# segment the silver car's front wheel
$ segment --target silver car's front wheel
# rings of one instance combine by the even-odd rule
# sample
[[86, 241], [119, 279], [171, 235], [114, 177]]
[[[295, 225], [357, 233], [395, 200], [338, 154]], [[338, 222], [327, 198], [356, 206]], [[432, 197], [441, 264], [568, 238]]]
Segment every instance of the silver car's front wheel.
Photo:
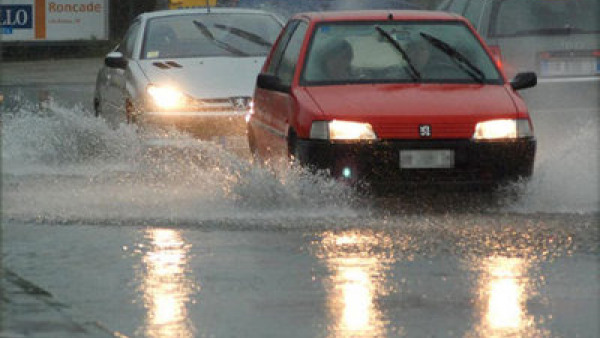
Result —
[[99, 117], [101, 113], [101, 109], [100, 104], [101, 106], [100, 100], [97, 98], [94, 99], [94, 105], [93, 103], [94, 109], [94, 115], [95, 117]]
[[135, 109], [133, 104], [128, 98], [125, 103], [125, 108], [126, 120], [127, 124], [135, 123], [136, 121], [135, 113]]

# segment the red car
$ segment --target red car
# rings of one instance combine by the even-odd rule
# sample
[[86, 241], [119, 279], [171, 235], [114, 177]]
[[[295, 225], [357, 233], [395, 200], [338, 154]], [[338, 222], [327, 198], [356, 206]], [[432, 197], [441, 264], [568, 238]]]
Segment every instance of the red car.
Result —
[[466, 19], [453, 14], [427, 11], [357, 11], [297, 14], [290, 19], [273, 47], [257, 80], [252, 109], [247, 118], [249, 146], [254, 155], [264, 160], [281, 155], [289, 156], [315, 169], [328, 169], [332, 175], [352, 182], [365, 181], [375, 186], [390, 187], [397, 183], [404, 185], [449, 183], [495, 183], [532, 176], [536, 144], [528, 111], [517, 90], [536, 85], [536, 74], [521, 73], [508, 82], [486, 45]]

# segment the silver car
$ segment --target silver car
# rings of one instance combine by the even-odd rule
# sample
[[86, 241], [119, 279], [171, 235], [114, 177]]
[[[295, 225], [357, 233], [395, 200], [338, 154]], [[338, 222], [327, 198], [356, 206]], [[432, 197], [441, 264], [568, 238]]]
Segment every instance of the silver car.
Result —
[[439, 9], [464, 15], [475, 27], [494, 51], [507, 75], [511, 77], [519, 72], [534, 71], [538, 74], [538, 87], [522, 92], [531, 109], [538, 110], [597, 109], [599, 104], [600, 86], [600, 20], [598, 20], [600, 11], [600, 1], [596, 0], [446, 0], [440, 5]]
[[94, 99], [95, 113], [112, 124], [134, 122], [144, 126], [170, 126], [203, 137], [225, 136], [245, 133], [244, 117], [251, 105], [251, 100], [257, 76], [272, 45], [284, 25], [280, 18], [273, 14], [257, 10], [222, 8], [206, 8], [208, 9], [168, 10], [141, 14], [134, 20], [122, 41], [105, 59], [105, 65], [98, 74]]

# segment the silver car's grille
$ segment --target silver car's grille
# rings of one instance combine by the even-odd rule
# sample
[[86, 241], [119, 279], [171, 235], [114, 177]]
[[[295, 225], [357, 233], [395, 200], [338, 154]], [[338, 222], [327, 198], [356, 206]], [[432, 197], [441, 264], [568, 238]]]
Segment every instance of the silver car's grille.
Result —
[[220, 98], [196, 99], [188, 97], [184, 104], [172, 109], [161, 109], [155, 106], [150, 106], [144, 114], [160, 116], [244, 116], [249, 112], [251, 104], [251, 97], [236, 97]]
[[217, 114], [244, 114], [248, 111], [251, 98], [249, 97], [232, 97], [230, 98], [197, 99], [193, 100], [190, 100], [186, 106], [188, 111], [193, 112], [198, 112], [210, 114], [210, 113]]
[[189, 109], [197, 111], [204, 111], [208, 110], [221, 111], [229, 111], [233, 110], [233, 106], [231, 102], [227, 97], [222, 99], [216, 99], [190, 100], [188, 107]]

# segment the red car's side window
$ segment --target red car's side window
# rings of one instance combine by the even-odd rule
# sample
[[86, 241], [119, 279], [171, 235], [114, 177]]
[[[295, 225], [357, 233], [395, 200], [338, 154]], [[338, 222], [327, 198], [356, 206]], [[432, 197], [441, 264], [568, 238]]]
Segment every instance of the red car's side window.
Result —
[[290, 85], [292, 81], [300, 53], [301, 48], [303, 43], [307, 28], [307, 24], [304, 22], [300, 22], [297, 28], [293, 34], [284, 53], [279, 66], [276, 71], [276, 75], [280, 78], [282, 84], [286, 85]]
[[300, 21], [291, 21], [284, 29], [283, 34], [279, 40], [273, 51], [266, 69], [267, 74], [275, 74], [278, 67], [281, 61], [282, 56], [284, 51], [287, 46], [289, 41], [299, 22]]

